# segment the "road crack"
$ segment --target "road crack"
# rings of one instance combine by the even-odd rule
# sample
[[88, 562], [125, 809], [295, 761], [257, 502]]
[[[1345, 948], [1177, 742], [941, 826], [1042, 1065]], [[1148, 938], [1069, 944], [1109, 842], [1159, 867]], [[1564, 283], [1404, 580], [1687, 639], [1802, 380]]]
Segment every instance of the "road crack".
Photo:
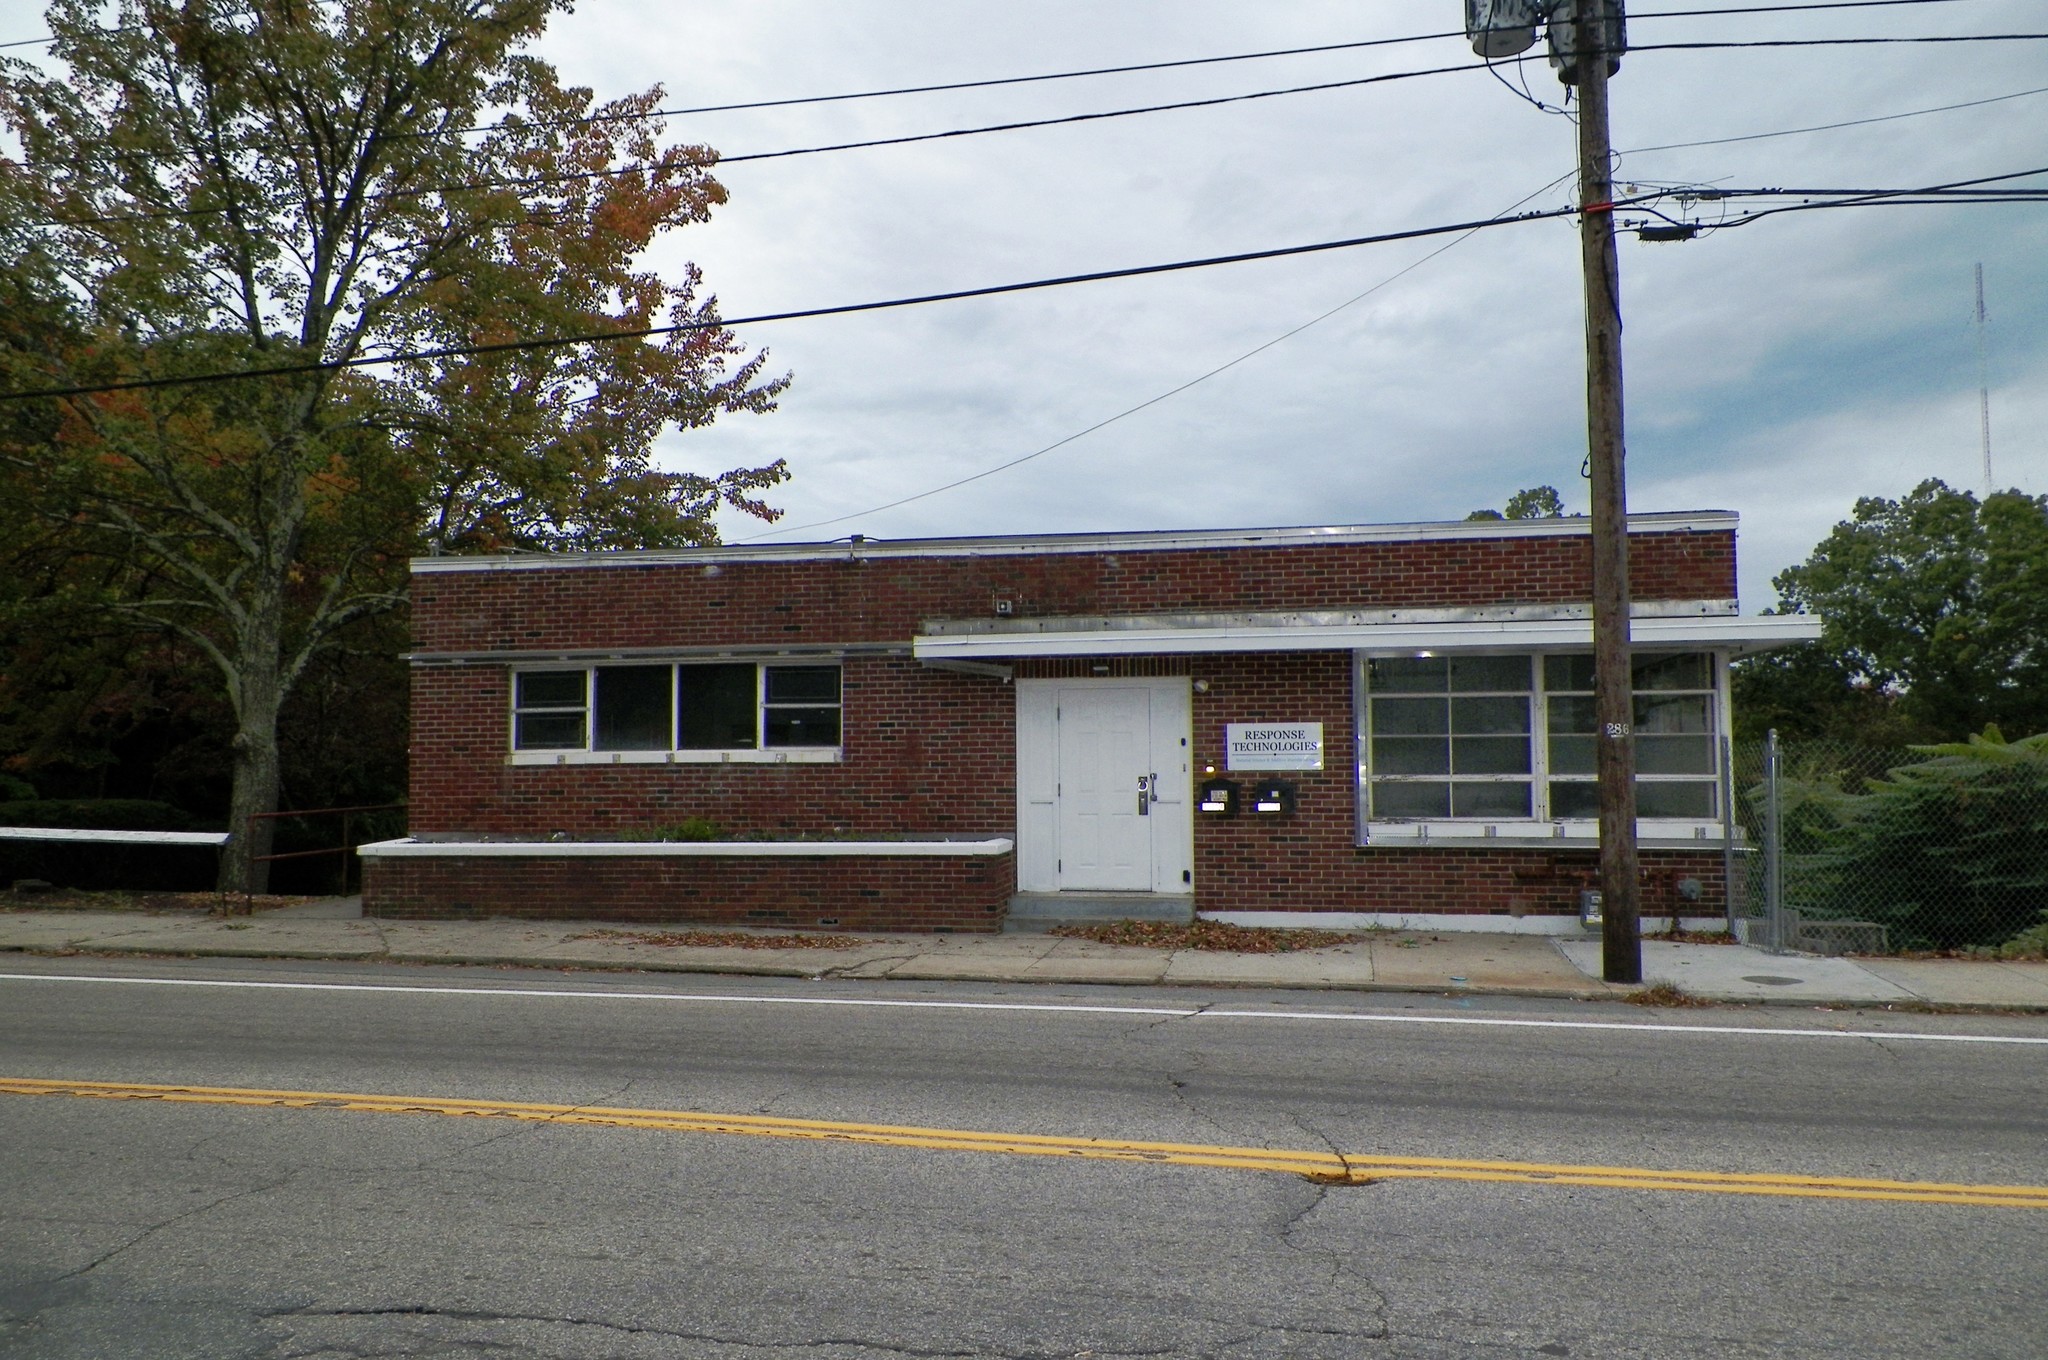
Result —
[[126, 1241], [110, 1249], [83, 1266], [55, 1277], [52, 1283], [59, 1283], [85, 1275], [139, 1245], [158, 1233], [225, 1205], [281, 1188], [291, 1181], [291, 1175], [273, 1182], [229, 1193], [174, 1215], [150, 1226]]

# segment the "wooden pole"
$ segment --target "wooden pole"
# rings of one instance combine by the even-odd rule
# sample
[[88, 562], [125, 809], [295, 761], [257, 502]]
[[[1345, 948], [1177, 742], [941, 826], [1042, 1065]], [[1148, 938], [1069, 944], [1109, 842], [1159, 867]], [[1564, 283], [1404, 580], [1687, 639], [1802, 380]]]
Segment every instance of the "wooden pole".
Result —
[[1597, 770], [1599, 793], [1599, 869], [1603, 924], [1603, 979], [1614, 983], [1638, 983], [1642, 978], [1630, 642], [1620, 297], [1613, 221], [1605, 9], [1613, 0], [1581, 0], [1577, 25], [1581, 230], [1586, 309], [1588, 441], [1590, 470]]

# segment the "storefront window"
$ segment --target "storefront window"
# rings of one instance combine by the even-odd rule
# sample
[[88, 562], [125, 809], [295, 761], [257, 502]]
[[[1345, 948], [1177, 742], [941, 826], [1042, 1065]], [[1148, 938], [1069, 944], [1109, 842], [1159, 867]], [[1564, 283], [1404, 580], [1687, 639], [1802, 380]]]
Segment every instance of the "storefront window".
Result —
[[[1589, 819], [1597, 816], [1592, 656], [1568, 654], [1372, 658], [1364, 661], [1360, 776], [1371, 820], [1462, 819], [1530, 820]], [[1704, 653], [1646, 653], [1632, 657], [1639, 817], [1701, 820], [1718, 816], [1719, 749], [1714, 657]]]

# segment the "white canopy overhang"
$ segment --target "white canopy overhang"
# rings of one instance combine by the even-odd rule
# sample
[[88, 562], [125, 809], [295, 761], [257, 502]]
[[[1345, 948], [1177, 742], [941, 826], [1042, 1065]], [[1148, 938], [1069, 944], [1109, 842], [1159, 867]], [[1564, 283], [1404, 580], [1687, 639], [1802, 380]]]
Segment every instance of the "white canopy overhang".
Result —
[[[1291, 623], [1243, 620], [1207, 623], [1129, 618], [1091, 620], [1086, 627], [1033, 626], [1075, 622], [1062, 620], [1003, 621], [1010, 627], [988, 627], [975, 620], [971, 631], [954, 632], [945, 624], [930, 625], [913, 639], [913, 655], [923, 661], [993, 661], [1012, 658], [1351, 650], [1392, 655], [1443, 652], [1534, 652], [1583, 651], [1592, 647], [1592, 623], [1588, 618], [1533, 618]], [[1711, 651], [1743, 656], [1821, 637], [1821, 619], [1806, 615], [1746, 617], [1696, 616], [1634, 617], [1630, 637], [1637, 648]]]

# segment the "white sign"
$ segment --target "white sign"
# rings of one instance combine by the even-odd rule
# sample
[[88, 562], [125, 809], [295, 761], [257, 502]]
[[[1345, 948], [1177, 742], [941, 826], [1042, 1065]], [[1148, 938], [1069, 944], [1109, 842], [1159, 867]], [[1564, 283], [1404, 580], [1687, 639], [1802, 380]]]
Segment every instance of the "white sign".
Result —
[[1323, 723], [1296, 723], [1226, 724], [1226, 768], [1233, 771], [1290, 770], [1322, 770]]

